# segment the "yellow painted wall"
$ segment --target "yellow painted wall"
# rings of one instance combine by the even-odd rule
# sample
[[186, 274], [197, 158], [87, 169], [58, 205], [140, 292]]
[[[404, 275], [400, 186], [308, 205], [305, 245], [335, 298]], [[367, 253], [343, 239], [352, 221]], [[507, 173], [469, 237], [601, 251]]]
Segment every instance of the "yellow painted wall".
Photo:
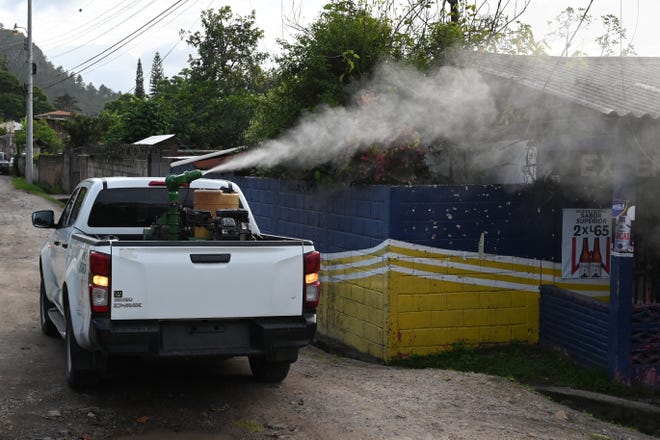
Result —
[[[387, 288], [387, 273], [381, 273], [382, 263], [375, 266], [353, 267], [331, 271], [323, 270], [322, 274], [327, 277], [330, 273], [333, 277], [341, 277], [340, 281], [331, 282], [326, 279], [322, 285], [322, 293], [318, 311], [318, 324], [317, 331], [323, 335], [346, 344], [361, 352], [379, 359], [386, 359], [387, 329], [386, 323], [388, 306]], [[340, 259], [335, 262], [341, 264], [349, 264], [356, 261], [355, 259], [344, 260]]]
[[[537, 344], [539, 337], [539, 283], [557, 278], [560, 268], [555, 264], [517, 258], [429, 248], [391, 240], [387, 240], [375, 248], [360, 251], [324, 255], [322, 267], [322, 295], [318, 312], [318, 333], [344, 343], [359, 351], [387, 362], [394, 358], [415, 355], [425, 355], [448, 349], [455, 343], [474, 345], [520, 341]], [[572, 286], [598, 295], [609, 288], [606, 284], [596, 286], [583, 284]]]
[[489, 288], [452, 282], [435, 281], [431, 282], [418, 277], [390, 272], [390, 307], [389, 314], [391, 322], [388, 345], [388, 360], [397, 357], [429, 354], [450, 348], [453, 343], [462, 342], [472, 345], [492, 343], [505, 343], [514, 340], [532, 343], [538, 342], [539, 310], [537, 293], [509, 289]]

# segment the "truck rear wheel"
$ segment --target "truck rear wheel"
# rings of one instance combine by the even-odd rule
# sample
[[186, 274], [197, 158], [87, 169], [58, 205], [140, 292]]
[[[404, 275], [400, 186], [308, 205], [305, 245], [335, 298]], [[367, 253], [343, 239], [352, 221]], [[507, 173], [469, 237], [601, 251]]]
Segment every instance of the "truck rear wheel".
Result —
[[65, 310], [66, 318], [65, 351], [66, 378], [67, 382], [72, 388], [76, 389], [94, 385], [99, 382], [99, 375], [93, 368], [93, 354], [79, 346], [73, 333], [69, 309], [67, 304]]
[[53, 323], [48, 315], [48, 310], [54, 306], [52, 302], [46, 297], [45, 286], [44, 282], [43, 277], [41, 277], [40, 284], [40, 326], [41, 330], [45, 335], [50, 336], [55, 336], [59, 334], [59, 333], [56, 327]]
[[271, 361], [264, 357], [250, 357], [249, 360], [250, 367], [254, 378], [261, 382], [275, 383], [283, 381], [288, 374], [291, 362], [287, 361]]

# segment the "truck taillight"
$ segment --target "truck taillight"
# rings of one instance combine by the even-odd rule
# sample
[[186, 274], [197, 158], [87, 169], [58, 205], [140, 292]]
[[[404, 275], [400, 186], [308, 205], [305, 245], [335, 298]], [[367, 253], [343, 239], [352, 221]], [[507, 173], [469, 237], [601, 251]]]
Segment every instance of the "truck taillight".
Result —
[[303, 293], [304, 309], [309, 310], [317, 309], [316, 308], [319, 302], [321, 289], [319, 279], [320, 264], [321, 260], [319, 251], [314, 251], [304, 254], [304, 291]]
[[93, 313], [107, 313], [109, 309], [110, 267], [110, 255], [98, 252], [91, 252], [89, 256], [89, 263], [90, 275], [89, 286], [90, 302]]

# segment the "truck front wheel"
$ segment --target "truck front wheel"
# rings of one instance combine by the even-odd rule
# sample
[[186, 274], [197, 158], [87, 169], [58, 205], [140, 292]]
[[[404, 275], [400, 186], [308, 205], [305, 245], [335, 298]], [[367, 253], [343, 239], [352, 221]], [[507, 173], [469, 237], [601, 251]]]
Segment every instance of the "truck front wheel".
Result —
[[283, 381], [288, 374], [291, 362], [287, 361], [271, 361], [264, 357], [249, 357], [249, 363], [254, 378], [261, 382], [275, 383]]

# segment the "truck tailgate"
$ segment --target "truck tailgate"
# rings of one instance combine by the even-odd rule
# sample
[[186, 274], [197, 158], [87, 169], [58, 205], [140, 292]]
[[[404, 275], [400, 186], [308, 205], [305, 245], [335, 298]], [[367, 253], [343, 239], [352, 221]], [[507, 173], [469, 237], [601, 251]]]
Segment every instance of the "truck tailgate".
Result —
[[250, 245], [195, 245], [179, 246], [157, 245], [113, 245], [111, 267], [111, 318], [118, 320], [153, 319], [188, 319], [287, 316], [301, 315], [302, 311], [303, 277], [303, 248], [300, 244], [276, 245], [255, 245], [249, 241]]

